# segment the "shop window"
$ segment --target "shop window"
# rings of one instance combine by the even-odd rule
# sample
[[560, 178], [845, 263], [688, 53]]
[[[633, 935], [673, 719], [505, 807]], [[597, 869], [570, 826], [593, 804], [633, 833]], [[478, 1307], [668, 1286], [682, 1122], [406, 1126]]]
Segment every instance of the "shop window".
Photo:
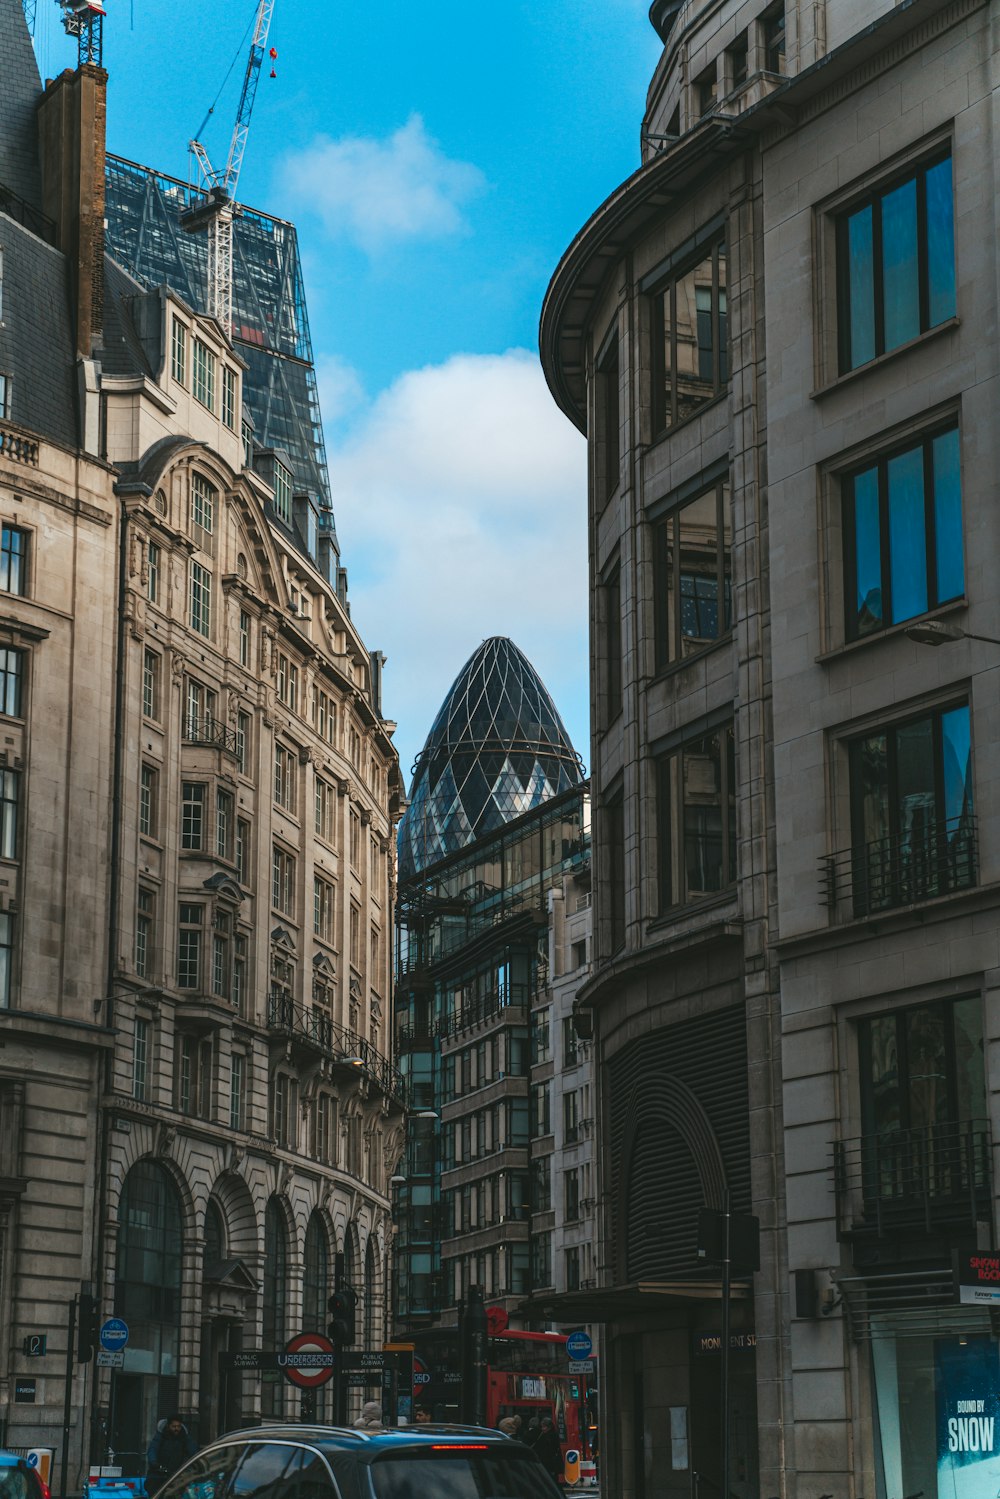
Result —
[[846, 627], [848, 638], [858, 638], [923, 613], [962, 596], [964, 589], [963, 540], [958, 428], [951, 426], [883, 457], [844, 477], [843, 488]]
[[[264, 1251], [261, 1288], [261, 1346], [265, 1351], [274, 1352], [284, 1347], [291, 1326], [288, 1316], [289, 1293], [288, 1232], [283, 1212], [278, 1200], [272, 1197], [268, 1200], [265, 1214]], [[262, 1388], [263, 1414], [274, 1416], [281, 1414], [283, 1389], [279, 1383], [263, 1383]]]
[[989, 1220], [992, 1190], [991, 1152], [987, 1102], [982, 1003], [978, 995], [895, 1010], [858, 1021], [858, 1045], [862, 1138], [838, 1142], [836, 1162], [843, 1220], [843, 1193], [854, 1193], [851, 1218], [846, 1225], [851, 1233], [927, 1234], [961, 1229], [974, 1236], [978, 1219]]
[[952, 162], [950, 153], [921, 166], [876, 192], [837, 219], [837, 242], [840, 367], [843, 373], [898, 347], [956, 315], [956, 294]]
[[722, 238], [684, 270], [669, 277], [652, 290], [653, 378], [653, 414], [656, 433], [664, 432], [685, 421], [726, 389], [729, 379], [727, 312], [727, 246]]
[[851, 871], [854, 914], [860, 916], [969, 887], [976, 883], [976, 851], [969, 707], [963, 704], [870, 732], [849, 744], [852, 817]]
[[725, 891], [736, 883], [736, 796], [733, 724], [727, 724], [689, 741], [657, 760], [659, 906], [661, 912]]
[[729, 481], [721, 480], [694, 497], [680, 503], [652, 523], [655, 664], [658, 671], [674, 661], [682, 660], [715, 643], [731, 631], [731, 554], [732, 530]]

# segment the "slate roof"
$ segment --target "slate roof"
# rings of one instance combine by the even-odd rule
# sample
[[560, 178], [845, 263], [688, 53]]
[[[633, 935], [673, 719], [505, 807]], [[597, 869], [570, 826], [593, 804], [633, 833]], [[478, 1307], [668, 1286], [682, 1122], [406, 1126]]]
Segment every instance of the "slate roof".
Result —
[[21, 0], [0, 0], [0, 186], [8, 188], [38, 210], [42, 205], [40, 167], [37, 147], [36, 106], [42, 88], [30, 35], [26, 24]]

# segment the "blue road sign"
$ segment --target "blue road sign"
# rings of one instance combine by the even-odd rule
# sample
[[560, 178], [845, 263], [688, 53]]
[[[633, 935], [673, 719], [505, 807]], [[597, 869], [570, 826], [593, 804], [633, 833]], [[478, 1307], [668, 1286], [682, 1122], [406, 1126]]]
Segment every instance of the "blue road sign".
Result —
[[593, 1345], [590, 1336], [584, 1331], [580, 1330], [570, 1334], [567, 1339], [566, 1348], [568, 1357], [573, 1360], [587, 1359], [591, 1354]]
[[129, 1330], [127, 1325], [121, 1318], [110, 1318], [103, 1323], [100, 1329], [99, 1340], [102, 1348], [108, 1351], [119, 1351], [124, 1349], [129, 1339]]

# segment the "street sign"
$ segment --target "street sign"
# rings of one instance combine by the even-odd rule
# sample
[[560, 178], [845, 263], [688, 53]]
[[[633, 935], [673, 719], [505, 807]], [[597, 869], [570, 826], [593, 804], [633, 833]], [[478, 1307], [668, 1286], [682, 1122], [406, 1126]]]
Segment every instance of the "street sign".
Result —
[[567, 1337], [566, 1348], [568, 1357], [573, 1360], [588, 1359], [591, 1355], [593, 1346], [591, 1337], [583, 1330], [579, 1330], [572, 1333]]
[[1000, 1251], [990, 1249], [967, 1253], [953, 1252], [953, 1281], [957, 1302], [964, 1304], [995, 1306], [1000, 1305]]
[[595, 1361], [587, 1357], [586, 1359], [570, 1360], [568, 1366], [568, 1372], [571, 1374], [591, 1374], [595, 1372]]
[[117, 1368], [122, 1368], [124, 1364], [124, 1349], [115, 1350], [99, 1349], [96, 1354], [96, 1367]]
[[30, 1378], [15, 1377], [14, 1384], [14, 1403], [35, 1403], [36, 1397], [36, 1379]]
[[102, 1348], [111, 1352], [116, 1352], [124, 1349], [129, 1340], [129, 1330], [127, 1325], [121, 1318], [109, 1318], [102, 1324], [99, 1334], [99, 1340]]
[[23, 1355], [27, 1357], [38, 1357], [45, 1356], [47, 1351], [47, 1335], [40, 1333], [28, 1334], [23, 1340], [22, 1347]]
[[305, 1390], [314, 1389], [325, 1384], [333, 1377], [336, 1360], [333, 1344], [324, 1334], [310, 1332], [298, 1334], [287, 1343], [283, 1354], [279, 1354], [279, 1367], [289, 1382]]

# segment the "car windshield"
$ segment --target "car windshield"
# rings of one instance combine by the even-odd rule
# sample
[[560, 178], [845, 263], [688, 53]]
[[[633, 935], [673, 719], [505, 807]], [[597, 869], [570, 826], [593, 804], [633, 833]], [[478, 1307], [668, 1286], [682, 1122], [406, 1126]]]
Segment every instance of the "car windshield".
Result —
[[370, 1471], [376, 1499], [556, 1499], [558, 1491], [543, 1467], [531, 1454], [498, 1443], [476, 1449], [446, 1445], [374, 1459]]

